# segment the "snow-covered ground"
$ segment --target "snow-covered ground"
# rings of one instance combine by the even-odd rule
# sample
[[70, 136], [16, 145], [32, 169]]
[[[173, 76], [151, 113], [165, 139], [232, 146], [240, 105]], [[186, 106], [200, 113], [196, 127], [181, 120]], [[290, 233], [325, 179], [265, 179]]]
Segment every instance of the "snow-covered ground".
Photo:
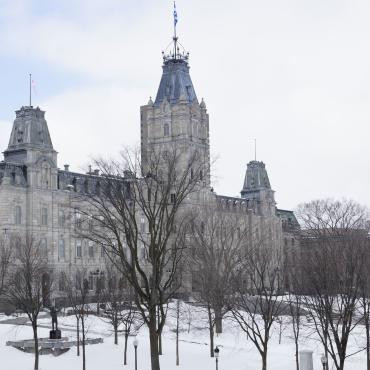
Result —
[[[205, 314], [201, 309], [190, 306], [191, 320], [187, 312], [183, 312], [182, 323], [182, 330], [180, 336], [180, 367], [175, 366], [175, 334], [173, 330], [175, 326], [174, 314], [170, 312], [167, 324], [163, 334], [163, 354], [161, 358], [161, 370], [173, 370], [177, 368], [185, 370], [215, 370], [215, 359], [209, 357], [209, 338], [205, 318]], [[103, 370], [134, 369], [134, 360], [133, 337], [129, 337], [128, 352], [128, 365], [123, 367], [123, 338], [120, 334], [118, 346], [113, 343], [114, 338], [110, 325], [100, 318], [91, 315], [87, 320], [88, 332], [88, 337], [103, 337], [105, 343], [96, 345], [87, 346], [87, 370]], [[220, 346], [219, 370], [259, 370], [261, 366], [260, 357], [252, 343], [246, 339], [245, 335], [231, 320], [227, 319], [224, 322], [224, 333], [215, 338], [215, 344]], [[22, 370], [33, 369], [33, 354], [27, 354], [11, 347], [5, 346], [6, 340], [32, 339], [32, 331], [31, 326], [0, 324], [0, 370]], [[278, 343], [278, 326], [275, 326], [268, 354], [268, 370], [295, 370], [294, 343], [291, 333], [291, 329], [287, 322], [282, 335], [282, 344]], [[82, 358], [76, 356], [76, 348], [72, 348], [70, 351], [58, 357], [51, 355], [40, 356], [40, 370], [76, 370], [82, 368]], [[146, 328], [142, 327], [138, 335], [139, 342], [138, 351], [138, 370], [150, 370], [150, 363], [148, 334]], [[322, 350], [320, 344], [311, 333], [310, 327], [305, 327], [302, 334], [301, 349], [310, 349], [314, 351], [314, 369], [321, 369], [320, 357]], [[75, 337], [75, 320], [73, 316], [59, 318], [59, 323], [63, 336]], [[347, 359], [346, 370], [357, 370], [365, 368], [365, 353], [361, 352]], [[349, 349], [354, 352], [364, 345], [363, 327], [358, 327], [352, 336]], [[39, 328], [39, 336], [48, 337], [49, 329]], [[50, 317], [46, 317], [40, 320], [41, 325], [50, 325]], [[8, 318], [0, 316], [0, 320]]]

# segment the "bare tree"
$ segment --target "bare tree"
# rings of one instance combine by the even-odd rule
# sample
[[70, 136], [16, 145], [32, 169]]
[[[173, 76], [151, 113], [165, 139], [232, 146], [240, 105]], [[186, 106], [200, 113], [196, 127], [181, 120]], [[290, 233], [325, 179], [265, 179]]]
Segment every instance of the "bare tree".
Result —
[[104, 313], [104, 318], [108, 319], [108, 322], [112, 325], [114, 333], [114, 344], [118, 346], [118, 328], [121, 323], [122, 319], [122, 312], [125, 304], [124, 299], [125, 295], [124, 290], [124, 285], [122, 276], [117, 270], [114, 265], [110, 264], [107, 266], [106, 285], [102, 293], [103, 298], [106, 306]]
[[77, 339], [78, 343], [77, 348], [77, 354], [79, 357], [80, 335], [80, 324], [81, 322], [82, 341], [81, 339], [82, 349], [82, 369], [86, 370], [86, 350], [85, 352], [87, 330], [86, 323], [86, 319], [89, 314], [89, 285], [88, 281], [86, 277], [86, 269], [77, 269], [76, 272], [75, 279], [71, 278], [67, 279], [66, 286], [66, 291], [68, 300], [71, 307], [76, 318], [77, 324]]
[[132, 288], [128, 288], [127, 293], [125, 296], [125, 303], [124, 308], [121, 319], [123, 325], [124, 335], [124, 365], [127, 365], [127, 349], [128, 339], [129, 335], [133, 333], [138, 331], [143, 324], [141, 316], [137, 310], [133, 305], [134, 300], [134, 296]]
[[282, 277], [281, 268], [283, 264], [279, 246], [273, 245], [271, 241], [266, 239], [261, 240], [256, 237], [254, 242], [249, 245], [244, 256], [242, 256], [238, 272], [235, 276], [235, 289], [237, 293], [232, 306], [232, 313], [234, 318], [241, 328], [248, 336], [257, 349], [261, 357], [262, 363], [262, 370], [267, 370], [267, 362], [268, 344], [271, 337], [271, 331], [273, 323], [278, 319], [282, 311], [282, 301], [277, 294], [282, 282]]
[[303, 302], [301, 295], [304, 290], [304, 286], [302, 270], [304, 261], [302, 261], [300, 250], [295, 250], [291, 249], [284, 255], [284, 264], [285, 276], [288, 277], [288, 282], [287, 286], [288, 294], [287, 300], [291, 322], [291, 326], [293, 330], [293, 335], [295, 347], [296, 370], [299, 370], [299, 342], [302, 324], [302, 317], [307, 313], [303, 307]]
[[359, 310], [359, 314], [362, 318], [363, 323], [365, 328], [366, 344], [366, 369], [370, 370], [370, 273], [369, 269], [370, 263], [370, 258], [369, 253], [367, 253], [365, 265], [365, 270], [361, 278], [360, 289]]
[[305, 305], [308, 310], [326, 353], [330, 355], [336, 369], [343, 370], [346, 358], [350, 355], [347, 351], [347, 346], [350, 334], [360, 321], [355, 315], [361, 292], [361, 283], [364, 270], [368, 245], [368, 233], [367, 212], [365, 208], [352, 201], [317, 200], [300, 206], [298, 210], [298, 215], [305, 230], [302, 240], [302, 255], [305, 262], [303, 266], [304, 278], [308, 288], [307, 294], [303, 296]]
[[[165, 306], [169, 299], [179, 290], [181, 279], [179, 275], [178, 267], [184, 255], [186, 237], [190, 217], [186, 205], [198, 192], [206, 169], [197, 154], [191, 155], [185, 154], [179, 150], [167, 147], [168, 150], [153, 150], [145, 154], [145, 163], [141, 162], [137, 154], [123, 153], [121, 161], [97, 160], [95, 164], [102, 174], [99, 180], [99, 187], [92, 193], [85, 196], [83, 200], [90, 210], [85, 214], [93, 219], [94, 228], [84, 236], [101, 246], [112, 256], [119, 261], [116, 265], [135, 292], [134, 298], [138, 309], [149, 331], [152, 370], [160, 370], [158, 344], [158, 339], [165, 322]], [[157, 307], [161, 313], [157, 317]]]
[[14, 236], [11, 241], [12, 245], [15, 250], [14, 257], [14, 265], [11, 269], [8, 286], [5, 293], [7, 301], [14, 306], [26, 313], [31, 323], [33, 332], [35, 357], [34, 368], [37, 370], [39, 366], [39, 354], [38, 325], [38, 318], [40, 311], [43, 306], [43, 302], [48, 301], [51, 292], [52, 276], [44, 253], [39, 243], [34, 240], [29, 234], [24, 237], [18, 236]]
[[222, 333], [222, 320], [228, 309], [229, 296], [232, 290], [232, 277], [236, 267], [239, 263], [239, 258], [240, 252], [245, 246], [247, 238], [248, 229], [245, 222], [245, 215], [233, 212], [227, 212], [219, 207], [216, 203], [212, 205], [205, 205], [197, 210], [197, 215], [194, 219], [192, 227], [190, 263], [193, 271], [194, 282], [200, 302], [204, 304], [207, 309], [210, 338], [210, 356], [214, 357], [214, 327], [217, 333]]

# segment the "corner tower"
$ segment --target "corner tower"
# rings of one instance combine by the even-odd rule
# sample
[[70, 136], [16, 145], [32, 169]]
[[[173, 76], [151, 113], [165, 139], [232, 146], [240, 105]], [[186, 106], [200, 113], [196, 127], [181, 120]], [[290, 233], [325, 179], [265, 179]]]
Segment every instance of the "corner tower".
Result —
[[47, 189], [56, 189], [57, 185], [57, 152], [54, 150], [45, 118], [45, 112], [38, 107], [28, 106], [24, 106], [17, 110], [9, 142], [8, 147], [4, 152], [4, 159], [5, 163], [11, 163], [20, 166], [24, 166], [27, 174], [27, 183], [29, 186]]
[[255, 202], [258, 208], [260, 214], [266, 216], [271, 216], [275, 214], [276, 210], [276, 204], [274, 196], [274, 192], [271, 188], [267, 172], [265, 166], [264, 162], [253, 160], [255, 161], [250, 161], [247, 165], [243, 188], [241, 192], [241, 197], [247, 201]]
[[154, 103], [151, 98], [147, 105], [141, 106], [141, 144], [142, 162], [149, 151], [158, 149], [163, 151], [167, 148], [174, 148], [189, 156], [196, 153], [204, 169], [203, 186], [210, 187], [210, 177], [209, 173], [210, 165], [209, 134], [209, 118], [204, 100], [199, 103], [189, 72], [189, 53], [181, 52], [176, 35], [173, 39], [173, 49], [168, 53], [163, 52], [163, 58], [162, 75]]

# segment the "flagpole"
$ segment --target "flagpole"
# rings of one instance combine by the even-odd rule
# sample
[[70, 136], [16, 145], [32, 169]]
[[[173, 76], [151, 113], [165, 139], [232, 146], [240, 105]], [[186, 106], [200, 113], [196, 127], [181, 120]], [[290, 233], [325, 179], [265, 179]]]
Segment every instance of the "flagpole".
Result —
[[174, 33], [174, 58], [176, 61], [177, 57], [177, 36], [176, 31], [177, 17], [176, 2], [174, 1]]
[[33, 75], [29, 74], [29, 105], [31, 108], [32, 104], [32, 85], [31, 87], [32, 83], [32, 76]]

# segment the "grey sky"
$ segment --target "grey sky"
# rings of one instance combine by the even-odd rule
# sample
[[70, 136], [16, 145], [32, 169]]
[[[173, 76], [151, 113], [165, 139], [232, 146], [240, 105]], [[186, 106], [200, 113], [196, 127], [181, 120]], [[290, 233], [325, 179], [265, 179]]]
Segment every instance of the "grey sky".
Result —
[[[292, 208], [301, 202], [321, 197], [348, 197], [370, 206], [369, 142], [370, 100], [369, 88], [370, 84], [370, 5], [368, 1], [342, 0], [267, 0], [263, 1], [177, 0], [179, 18], [178, 29], [180, 41], [190, 53], [191, 76], [199, 99], [204, 97], [210, 116], [210, 133], [211, 153], [217, 160], [213, 170], [215, 191], [221, 194], [237, 195], [241, 189], [246, 165], [254, 156], [254, 138], [258, 139], [257, 159], [265, 162], [279, 207]], [[26, 78], [30, 69], [36, 70], [37, 92], [34, 103], [45, 110], [54, 145], [59, 154], [59, 167], [68, 162], [76, 171], [87, 167], [90, 156], [103, 155], [114, 156], [124, 144], [135, 146], [139, 143], [139, 107], [156, 94], [161, 74], [161, 51], [170, 41], [172, 33], [172, 1], [92, 0], [54, 2], [23, 0], [0, 0], [0, 69], [4, 75], [0, 98], [0, 149], [6, 149], [15, 109], [27, 103]]]

